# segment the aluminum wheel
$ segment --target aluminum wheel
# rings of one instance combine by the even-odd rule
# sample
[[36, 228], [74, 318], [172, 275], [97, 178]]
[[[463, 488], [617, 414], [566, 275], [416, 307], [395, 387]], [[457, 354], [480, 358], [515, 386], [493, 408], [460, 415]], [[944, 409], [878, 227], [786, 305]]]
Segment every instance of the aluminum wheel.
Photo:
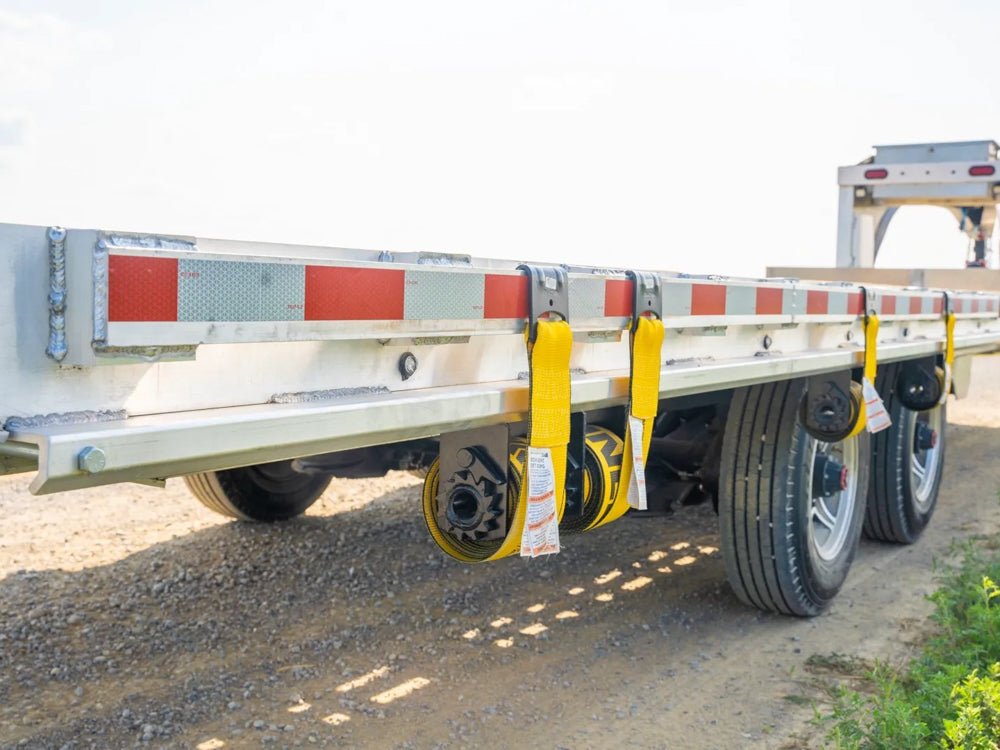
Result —
[[810, 482], [812, 490], [812, 506], [810, 532], [810, 539], [817, 554], [821, 559], [829, 561], [835, 559], [841, 552], [851, 536], [854, 516], [857, 511], [859, 454], [857, 440], [853, 439], [831, 444], [810, 439], [812, 456]]
[[940, 437], [944, 426], [943, 410], [938, 406], [930, 411], [919, 413], [913, 424], [913, 450], [910, 463], [911, 479], [915, 503], [922, 512], [926, 512], [932, 503], [936, 478], [941, 469], [942, 450], [940, 444]]

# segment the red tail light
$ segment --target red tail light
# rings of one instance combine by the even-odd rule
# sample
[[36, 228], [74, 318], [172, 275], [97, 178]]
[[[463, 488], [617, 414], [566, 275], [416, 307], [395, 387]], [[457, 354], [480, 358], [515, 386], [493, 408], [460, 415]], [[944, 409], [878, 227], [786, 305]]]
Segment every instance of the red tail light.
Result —
[[995, 167], [992, 165], [978, 165], [969, 168], [968, 172], [970, 176], [990, 176], [995, 174]]
[[864, 172], [865, 179], [885, 179], [888, 175], [888, 170], [883, 168], [876, 169], [869, 169]]

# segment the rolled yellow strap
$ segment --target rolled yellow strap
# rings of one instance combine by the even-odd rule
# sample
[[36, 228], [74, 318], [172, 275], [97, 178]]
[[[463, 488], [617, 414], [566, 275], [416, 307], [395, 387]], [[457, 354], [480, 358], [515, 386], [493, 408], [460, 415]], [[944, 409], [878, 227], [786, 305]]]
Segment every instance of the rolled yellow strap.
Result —
[[[657, 412], [659, 399], [662, 343], [664, 339], [664, 326], [659, 318], [640, 317], [634, 330], [630, 336], [630, 369], [629, 400], [625, 431], [625, 449], [616, 493], [607, 507], [587, 529], [592, 529], [620, 518], [631, 506], [629, 502], [629, 489], [634, 486], [633, 474], [643, 473], [652, 437], [653, 425]], [[637, 446], [636, 432], [641, 433], [641, 446]], [[640, 459], [640, 471], [636, 473], [636, 457]], [[639, 476], [638, 480], [645, 481], [643, 476]]]
[[570, 381], [569, 362], [573, 335], [567, 321], [537, 321], [535, 340], [527, 342], [529, 367], [529, 433], [527, 446], [521, 444], [510, 457], [509, 484], [508, 496], [511, 519], [506, 535], [502, 541], [469, 543], [456, 540], [440, 529], [435, 520], [439, 487], [439, 461], [433, 463], [424, 484], [423, 497], [423, 510], [428, 529], [439, 546], [452, 557], [463, 562], [476, 563], [497, 560], [521, 551], [525, 527], [529, 514], [529, 485], [532, 469], [532, 451], [547, 451], [550, 458], [554, 511], [555, 549], [536, 549], [536, 555], [558, 551], [558, 522], [562, 517], [565, 506], [565, 481], [568, 443], [570, 438]]

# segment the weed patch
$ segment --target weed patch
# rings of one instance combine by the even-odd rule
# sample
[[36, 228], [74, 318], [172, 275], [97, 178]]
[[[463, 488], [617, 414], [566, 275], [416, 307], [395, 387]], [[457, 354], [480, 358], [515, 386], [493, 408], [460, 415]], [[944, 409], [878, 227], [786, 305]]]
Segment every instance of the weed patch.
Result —
[[[814, 677], [811, 687], [822, 689], [823, 699], [813, 702], [817, 723], [826, 729], [827, 747], [872, 750], [935, 748], [974, 750], [997, 750], [1000, 739], [1000, 585], [1000, 559], [993, 550], [987, 559], [980, 547], [968, 545], [961, 565], [941, 575], [941, 587], [929, 597], [936, 607], [932, 617], [935, 628], [919, 655], [902, 669], [882, 663], [872, 664], [844, 654], [814, 655], [807, 660], [806, 668]], [[816, 675], [835, 678], [834, 682], [815, 679]]]

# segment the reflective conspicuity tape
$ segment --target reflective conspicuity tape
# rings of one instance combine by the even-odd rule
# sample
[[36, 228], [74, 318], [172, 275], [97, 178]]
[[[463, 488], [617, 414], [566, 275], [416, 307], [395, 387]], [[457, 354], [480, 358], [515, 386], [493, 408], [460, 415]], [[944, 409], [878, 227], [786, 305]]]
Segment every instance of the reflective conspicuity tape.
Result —
[[[450, 333], [496, 332], [508, 328], [516, 331], [529, 314], [528, 279], [514, 270], [384, 263], [301, 261], [263, 256], [224, 257], [217, 254], [116, 247], [106, 253], [107, 282], [95, 287], [95, 297], [106, 294], [106, 304], [95, 304], [95, 329], [110, 325], [105, 345], [200, 344], [273, 340], [273, 331], [287, 331], [293, 339], [349, 338], [363, 333], [358, 327], [318, 326], [323, 323], [379, 321], [393, 324], [380, 333], [416, 331], [422, 334], [445, 327]], [[668, 328], [792, 322], [801, 318], [843, 322], [864, 312], [865, 304], [859, 287], [791, 281], [660, 276], [664, 291], [662, 314]], [[631, 315], [631, 281], [615, 273], [587, 273], [569, 272], [569, 317], [580, 330], [613, 330]], [[896, 290], [873, 288], [871, 309], [882, 318], [937, 317], [944, 313], [944, 293], [925, 290]], [[998, 317], [1000, 298], [994, 294], [960, 292], [949, 295], [958, 319]], [[174, 326], [138, 327], [136, 323], [178, 323]], [[275, 323], [273, 327], [239, 325], [247, 323]], [[492, 321], [491, 326], [479, 326], [479, 321]]]
[[[206, 322], [469, 319], [526, 319], [528, 312], [528, 283], [522, 274], [486, 272], [466, 269], [360, 266], [206, 258], [130, 254], [115, 250], [108, 257], [109, 322]], [[786, 283], [734, 281], [700, 282], [668, 278], [665, 316], [747, 316], [811, 314], [857, 314], [862, 310], [854, 292], [797, 289]], [[628, 279], [591, 275], [572, 278], [574, 318], [623, 318], [631, 315], [631, 283]]]

